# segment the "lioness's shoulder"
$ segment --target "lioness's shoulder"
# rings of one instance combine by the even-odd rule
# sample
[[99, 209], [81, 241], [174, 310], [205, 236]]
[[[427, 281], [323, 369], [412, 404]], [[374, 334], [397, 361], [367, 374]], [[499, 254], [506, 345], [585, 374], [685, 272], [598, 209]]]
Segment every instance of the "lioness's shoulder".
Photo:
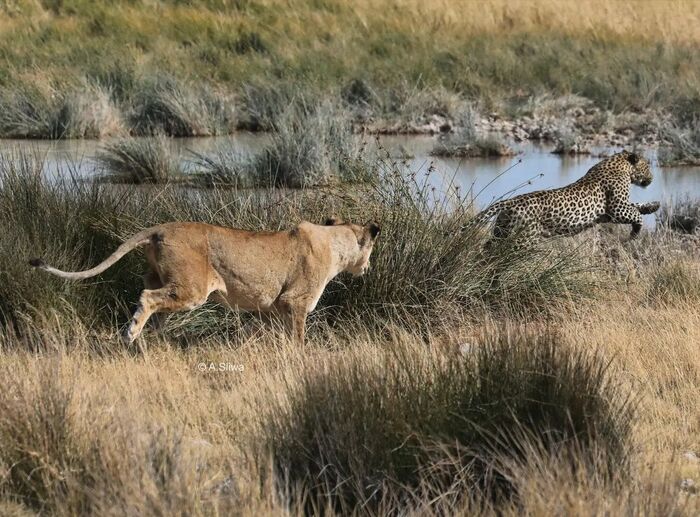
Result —
[[324, 231], [327, 227], [307, 221], [302, 221], [288, 232], [291, 238], [312, 239], [316, 240], [324, 238], [328, 233]]

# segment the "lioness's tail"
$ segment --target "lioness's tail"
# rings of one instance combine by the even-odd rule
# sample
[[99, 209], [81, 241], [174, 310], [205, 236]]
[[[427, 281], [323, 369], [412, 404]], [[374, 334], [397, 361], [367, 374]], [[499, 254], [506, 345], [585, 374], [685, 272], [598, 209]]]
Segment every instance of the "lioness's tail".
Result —
[[154, 228], [149, 228], [136, 234], [118, 247], [108, 258], [98, 265], [88, 270], [76, 272], [67, 272], [59, 270], [44, 263], [43, 259], [35, 258], [28, 261], [30, 265], [66, 279], [75, 280], [79, 280], [89, 278], [97, 275], [105, 271], [119, 260], [125, 255], [134, 249], [150, 242], [155, 233]]

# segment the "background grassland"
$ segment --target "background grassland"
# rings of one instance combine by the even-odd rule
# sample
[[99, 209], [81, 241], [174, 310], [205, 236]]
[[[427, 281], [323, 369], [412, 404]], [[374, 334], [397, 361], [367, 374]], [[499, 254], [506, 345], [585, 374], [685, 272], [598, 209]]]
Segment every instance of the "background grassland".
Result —
[[[267, 84], [279, 89], [291, 83], [296, 91], [316, 90], [337, 94], [357, 79], [369, 85], [368, 95], [362, 101], [387, 108], [413, 90], [442, 89], [491, 105], [538, 95], [576, 93], [592, 99], [599, 106], [616, 110], [654, 108], [670, 109], [681, 119], [693, 118], [700, 104], [698, 51], [700, 6], [692, 0], [649, 2], [588, 0], [583, 2], [545, 0], [529, 2], [390, 1], [298, 0], [287, 2], [264, 0], [168, 2], [112, 2], [7, 0], [0, 4], [0, 57], [6, 65], [0, 71], [3, 104], [14, 91], [28, 88], [65, 93], [85, 89], [84, 82], [108, 89], [117, 105], [140, 98], [156, 76], [166, 74], [194, 90], [212, 87], [224, 96], [241, 93], [247, 83]], [[183, 99], [209, 107], [211, 95], [181, 95]], [[222, 120], [205, 123], [206, 134], [222, 130]]]

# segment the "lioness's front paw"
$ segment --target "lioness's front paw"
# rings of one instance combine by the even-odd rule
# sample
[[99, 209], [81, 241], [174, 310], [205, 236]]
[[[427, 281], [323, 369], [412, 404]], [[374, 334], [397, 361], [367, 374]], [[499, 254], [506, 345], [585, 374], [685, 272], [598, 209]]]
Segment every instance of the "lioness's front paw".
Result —
[[660, 202], [656, 201], [652, 202], [645, 203], [638, 205], [638, 209], [641, 214], [646, 215], [651, 214], [657, 211], [660, 207]]

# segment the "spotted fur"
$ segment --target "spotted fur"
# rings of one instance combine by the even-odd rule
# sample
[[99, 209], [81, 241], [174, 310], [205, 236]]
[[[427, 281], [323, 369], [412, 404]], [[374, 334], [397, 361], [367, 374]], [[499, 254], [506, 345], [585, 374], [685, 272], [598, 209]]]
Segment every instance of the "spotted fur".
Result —
[[601, 222], [609, 222], [632, 225], [631, 237], [635, 237], [642, 228], [642, 215], [655, 212], [660, 207], [658, 202], [642, 204], [629, 203], [629, 193], [631, 184], [647, 187], [653, 178], [649, 162], [636, 154], [624, 151], [603, 160], [590, 169], [584, 176], [572, 184], [556, 189], [535, 191], [495, 203], [477, 216], [477, 222], [485, 222], [495, 217], [493, 236], [497, 238], [507, 237], [517, 232], [519, 239], [529, 240], [560, 235], [574, 235]]

